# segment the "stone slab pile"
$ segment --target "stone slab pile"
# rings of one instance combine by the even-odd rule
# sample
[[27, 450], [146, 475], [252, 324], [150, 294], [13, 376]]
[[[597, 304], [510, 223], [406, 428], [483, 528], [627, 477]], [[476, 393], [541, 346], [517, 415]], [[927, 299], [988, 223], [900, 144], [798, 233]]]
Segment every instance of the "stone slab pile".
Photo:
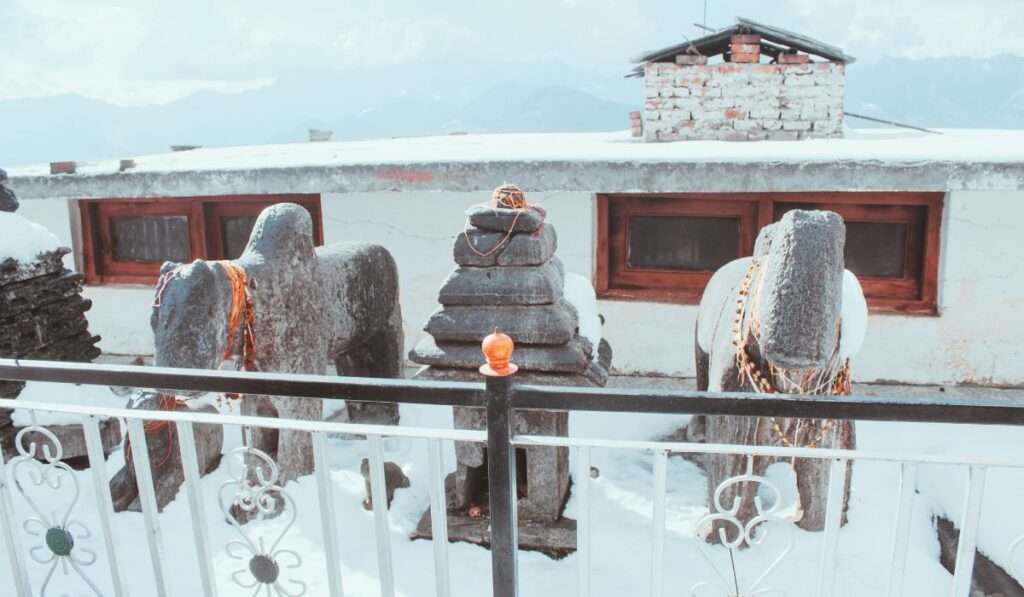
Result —
[[[457, 267], [443, 283], [437, 299], [442, 306], [430, 317], [424, 328], [427, 334], [410, 354], [411, 360], [425, 366], [416, 376], [421, 379], [480, 381], [481, 341], [497, 329], [509, 335], [516, 342], [512, 359], [519, 367], [515, 383], [603, 386], [607, 381], [611, 358], [611, 347], [602, 339], [595, 345], [580, 333], [580, 314], [565, 294], [565, 270], [556, 253], [557, 237], [555, 228], [545, 220], [545, 211], [532, 206], [521, 209], [475, 206], [467, 210], [468, 226], [456, 239], [452, 254]], [[519, 453], [520, 479], [519, 496], [520, 546], [561, 554], [575, 549], [575, 525], [561, 516], [569, 489], [570, 472], [567, 448], [527, 447]], [[483, 445], [456, 442], [457, 470], [447, 481], [450, 538], [485, 544], [489, 541], [485, 494], [481, 494], [481, 475], [486, 469], [486, 455]], [[530, 410], [516, 413], [513, 424], [516, 433], [565, 436], [568, 432], [568, 414]], [[454, 426], [461, 429], [485, 429], [484, 409], [455, 407]], [[430, 537], [429, 511], [420, 522], [416, 536]]]
[[[96, 345], [101, 337], [90, 334], [85, 314], [91, 307], [91, 301], [81, 296], [83, 280], [81, 275], [64, 268], [63, 257], [71, 251], [63, 247], [39, 254], [34, 261], [26, 263], [8, 257], [0, 261], [0, 358], [88, 362], [100, 356], [100, 350]], [[61, 443], [64, 461], [74, 466], [84, 463], [86, 456], [85, 438], [80, 425], [44, 425]], [[16, 436], [20, 429], [12, 420], [12, 410], [0, 411], [0, 450], [9, 455], [14, 453]], [[120, 441], [120, 427], [115, 419], [103, 419], [99, 424], [104, 453], [108, 454]], [[16, 399], [25, 385], [21, 382], [0, 381], [0, 397]], [[26, 446], [33, 441], [49, 441], [30, 432], [23, 442]]]
[[[453, 254], [457, 266], [442, 285], [438, 297], [441, 307], [429, 319], [424, 328], [427, 334], [411, 353], [411, 361], [430, 366], [429, 377], [455, 379], [467, 377], [478, 380], [477, 369], [482, 362], [480, 342], [497, 328], [515, 340], [515, 361], [523, 374], [553, 383], [600, 385], [606, 384], [611, 355], [606, 343], [596, 346], [579, 334], [579, 316], [575, 306], [564, 297], [564, 267], [556, 255], [557, 237], [555, 228], [544, 220], [544, 212], [536, 208], [519, 210], [477, 206], [468, 209], [469, 227], [455, 239]], [[579, 379], [558, 379], [568, 375]]]
[[[22, 263], [11, 258], [0, 261], [0, 357], [7, 358], [88, 362], [99, 356], [100, 350], [96, 345], [101, 337], [90, 334], [85, 314], [91, 307], [91, 301], [81, 297], [83, 276], [64, 268], [62, 258], [71, 251], [67, 247], [38, 255], [34, 262]], [[22, 383], [0, 382], [0, 397], [15, 398], [20, 392]], [[10, 421], [7, 415], [0, 415], [0, 428]]]

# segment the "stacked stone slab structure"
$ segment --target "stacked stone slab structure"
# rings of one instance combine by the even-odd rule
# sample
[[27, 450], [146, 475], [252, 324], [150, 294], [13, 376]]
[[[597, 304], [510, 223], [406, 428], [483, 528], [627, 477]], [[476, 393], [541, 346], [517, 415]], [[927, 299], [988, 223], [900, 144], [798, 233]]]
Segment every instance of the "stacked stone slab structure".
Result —
[[[42, 228], [20, 217], [6, 215], [17, 211], [19, 203], [15, 194], [7, 185], [7, 173], [0, 168], [0, 211], [4, 217], [4, 224], [10, 228], [35, 227], [38, 234], [51, 237], [31, 250], [38, 251], [31, 261], [19, 254], [18, 258], [0, 254], [0, 358], [17, 358], [41, 360], [90, 361], [100, 355], [100, 349], [95, 346], [101, 337], [90, 335], [84, 313], [91, 307], [91, 301], [81, 298], [83, 277], [63, 267], [63, 257], [71, 252], [70, 248], [56, 246], [57, 240]], [[61, 443], [66, 460], [82, 457], [85, 453], [84, 437], [81, 426], [58, 425], [48, 428]], [[12, 420], [12, 411], [0, 411], [0, 451], [12, 455], [15, 435], [18, 431]], [[118, 441], [119, 428], [114, 420], [101, 422], [101, 436], [106, 452]], [[13, 399], [18, 397], [24, 387], [24, 383], [0, 380], [0, 398]], [[30, 442], [37, 439], [31, 436], [25, 439]], [[8, 230], [9, 235], [22, 230]]]
[[[0, 358], [89, 362], [100, 355], [100, 350], [96, 345], [101, 337], [90, 334], [85, 313], [91, 308], [91, 301], [81, 297], [83, 276], [64, 268], [62, 259], [71, 249], [61, 247], [38, 255], [34, 262], [24, 263], [9, 257], [0, 260]], [[81, 425], [50, 425], [46, 427], [61, 443], [65, 460], [84, 458], [86, 451]], [[15, 435], [19, 430], [12, 421], [12, 411], [1, 411], [0, 416], [0, 447], [8, 454], [12, 454]], [[100, 427], [104, 448], [108, 452], [119, 440], [119, 427], [114, 419], [102, 421]], [[22, 382], [0, 381], [0, 397], [11, 399], [18, 397], [24, 387]]]
[[[514, 362], [519, 366], [516, 383], [600, 386], [606, 384], [612, 351], [604, 339], [595, 344], [580, 334], [580, 314], [564, 293], [566, 273], [556, 254], [558, 236], [540, 208], [510, 209], [478, 205], [467, 210], [468, 226], [456, 239], [452, 253], [457, 266], [444, 282], [437, 297], [442, 306], [429, 319], [424, 328], [427, 334], [411, 353], [410, 359], [425, 366], [416, 376], [420, 378], [475, 381], [482, 379], [478, 370], [483, 361], [481, 341], [497, 329], [509, 335], [515, 342]], [[522, 546], [539, 549], [570, 550], [575, 548], [575, 526], [560, 517], [569, 489], [569, 454], [565, 448], [533, 447], [518, 451], [518, 465], [526, 470], [519, 472], [519, 515]], [[486, 509], [486, 494], [482, 492], [486, 470], [486, 453], [482, 444], [456, 443], [457, 471], [449, 482], [449, 522], [451, 538], [486, 543], [485, 519], [472, 520], [475, 507]], [[514, 423], [516, 433], [548, 435], [567, 435], [568, 414], [533, 411], [517, 413]], [[481, 408], [454, 408], [455, 427], [465, 429], [485, 429], [485, 415]], [[418, 534], [429, 536], [429, 521], [425, 517]]]
[[[85, 313], [91, 306], [91, 301], [82, 297], [82, 276], [63, 267], [62, 257], [71, 249], [62, 248], [41, 255], [34, 263], [23, 264], [9, 257], [0, 263], [0, 357], [42, 360], [77, 361], [91, 361], [100, 355], [100, 349], [95, 345], [101, 338], [90, 334]], [[22, 385], [2, 381], [0, 395], [7, 398], [16, 397]]]
[[430, 366], [431, 371], [423, 374], [437, 377], [478, 379], [476, 370], [481, 364], [480, 342], [497, 328], [508, 335], [516, 342], [516, 362], [524, 374], [540, 382], [605, 385], [611, 354], [606, 342], [597, 347], [579, 333], [579, 315], [575, 307], [564, 295], [565, 273], [563, 265], [556, 255], [557, 237], [555, 227], [545, 221], [544, 212], [535, 207], [519, 210], [476, 206], [467, 211], [470, 227], [456, 237], [453, 253], [457, 267], [443, 283], [437, 298], [441, 306], [429, 319], [424, 328], [427, 334], [411, 354], [412, 361]]

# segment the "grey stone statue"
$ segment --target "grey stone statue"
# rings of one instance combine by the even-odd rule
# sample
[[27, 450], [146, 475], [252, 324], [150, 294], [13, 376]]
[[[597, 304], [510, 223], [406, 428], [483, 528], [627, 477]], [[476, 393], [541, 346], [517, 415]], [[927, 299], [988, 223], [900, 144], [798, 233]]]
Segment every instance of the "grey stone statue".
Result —
[[[155, 339], [155, 362], [156, 366], [217, 369], [226, 354], [252, 358], [258, 371], [327, 374], [330, 364], [341, 375], [393, 378], [402, 376], [404, 342], [396, 263], [385, 248], [368, 244], [337, 244], [314, 248], [311, 217], [302, 206], [283, 202], [263, 210], [256, 222], [242, 256], [228, 263], [198, 260], [186, 265], [165, 262], [151, 321]], [[285, 482], [313, 471], [311, 436], [306, 432], [251, 429], [251, 444], [276, 459]], [[242, 414], [312, 420], [322, 419], [322, 403], [318, 400], [276, 396], [243, 396]], [[229, 334], [228, 325], [235, 294], [229, 271], [232, 265], [244, 271], [252, 315], [252, 350], [243, 356], [244, 333]], [[349, 417], [353, 421], [389, 424], [398, 422], [397, 405], [376, 403], [348, 403]], [[155, 470], [155, 476], [175, 473]]]
[[8, 180], [6, 170], [0, 169], [0, 211], [9, 212], [15, 212], [19, 206], [19, 202], [14, 192], [7, 186]]
[[[867, 310], [857, 278], [844, 269], [845, 224], [834, 212], [793, 210], [778, 222], [763, 229], [757, 238], [753, 257], [734, 260], [717, 271], [707, 286], [700, 305], [696, 334], [696, 369], [698, 390], [832, 394], [849, 392], [849, 360], [862, 341]], [[687, 431], [688, 440], [730, 444], [854, 448], [854, 429], [851, 422], [759, 417], [699, 416], [692, 418]], [[823, 528], [829, 461], [805, 458], [794, 461], [802, 515], [797, 524], [810, 531]], [[700, 459], [708, 474], [711, 493], [726, 479], [746, 472], [746, 458], [741, 456], [704, 455]], [[743, 501], [738, 517], [746, 522], [753, 517], [757, 484], [746, 483], [726, 489], [722, 503], [730, 507], [737, 496]], [[754, 458], [754, 474], [762, 474], [771, 461], [766, 458]]]

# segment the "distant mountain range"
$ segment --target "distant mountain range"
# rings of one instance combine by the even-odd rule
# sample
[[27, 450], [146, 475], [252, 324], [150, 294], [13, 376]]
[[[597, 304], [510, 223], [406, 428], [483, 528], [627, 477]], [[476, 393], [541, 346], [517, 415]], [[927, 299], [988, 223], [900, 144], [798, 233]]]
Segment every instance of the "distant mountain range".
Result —
[[948, 128], [1024, 128], [1024, 57], [1004, 55], [988, 59], [952, 58], [921, 60], [893, 59], [889, 58], [870, 64], [853, 64], [848, 67], [846, 105], [848, 111], [927, 127]]
[[[222, 146], [306, 141], [308, 128], [333, 130], [337, 139], [446, 134], [457, 132], [566, 132], [620, 130], [628, 127], [628, 112], [641, 107], [643, 97], [641, 81], [621, 78], [628, 66], [589, 71], [558, 64], [413, 65], [332, 73], [296, 71], [266, 87], [236, 94], [201, 92], [164, 105], [125, 108], [71, 94], [41, 99], [0, 101], [0, 164], [4, 167], [68, 159], [87, 160], [167, 151], [171, 144]], [[846, 105], [851, 112], [931, 127], [1024, 128], [1024, 57], [1002, 56], [984, 60], [961, 58], [922, 60], [889, 59], [849, 66]], [[864, 126], [851, 117], [849, 126]]]

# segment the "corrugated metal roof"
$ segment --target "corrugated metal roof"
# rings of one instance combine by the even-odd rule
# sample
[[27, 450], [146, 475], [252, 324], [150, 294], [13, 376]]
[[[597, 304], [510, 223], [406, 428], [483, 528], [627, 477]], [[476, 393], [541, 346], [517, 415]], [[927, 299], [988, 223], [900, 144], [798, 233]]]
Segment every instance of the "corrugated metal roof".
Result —
[[[840, 48], [803, 35], [780, 28], [763, 24], [743, 17], [737, 17], [736, 24], [703, 37], [648, 52], [633, 59], [632, 62], [640, 64], [674, 59], [676, 55], [688, 52], [696, 52], [703, 55], [717, 55], [727, 50], [731, 36], [740, 33], [756, 33], [762, 36], [762, 50], [770, 55], [777, 55], [781, 50], [792, 49], [844, 64], [854, 62], [856, 58], [843, 52]], [[642, 68], [636, 68], [628, 76], [642, 76]]]

